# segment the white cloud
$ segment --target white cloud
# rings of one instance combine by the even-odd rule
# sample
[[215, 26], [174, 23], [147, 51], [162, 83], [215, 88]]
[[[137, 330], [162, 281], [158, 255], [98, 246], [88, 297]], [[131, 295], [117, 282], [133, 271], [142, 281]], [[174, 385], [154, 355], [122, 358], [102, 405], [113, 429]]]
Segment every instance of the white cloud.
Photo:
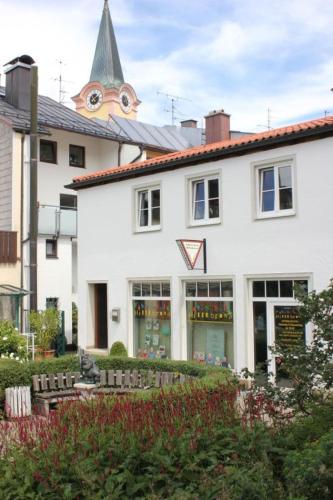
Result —
[[[333, 4], [323, 0], [207, 0], [202, 7], [203, 12], [215, 12], [210, 20], [180, 16], [189, 2], [159, 0], [158, 6], [164, 13], [157, 11], [156, 0], [151, 0], [151, 10], [148, 1], [111, 0], [110, 8], [117, 35], [126, 79], [135, 87], [142, 102], [139, 118], [145, 121], [161, 124], [171, 119], [163, 110], [167, 104], [164, 99], [156, 94], [157, 90], [191, 99], [175, 103], [184, 114], [181, 118], [191, 117], [200, 120], [208, 111], [222, 107], [232, 114], [232, 128], [255, 130], [257, 125], [265, 122], [267, 107], [271, 108], [274, 126], [299, 116], [329, 109], [333, 96], [329, 91], [333, 84], [333, 40], [331, 27], [333, 23]], [[10, 3], [0, 0], [0, 63], [4, 64], [17, 55], [28, 53], [38, 62], [40, 77], [40, 92], [58, 99], [58, 83], [55, 79], [59, 72], [58, 60], [64, 61], [63, 76], [67, 99], [78, 92], [89, 78], [103, 4], [103, 0], [14, 1]], [[168, 26], [173, 28], [172, 35], [180, 38], [172, 41], [173, 50], [169, 48], [167, 38], [163, 38], [163, 59], [158, 50], [159, 30], [166, 30]], [[137, 31], [144, 29], [144, 39], [135, 43]], [[143, 51], [155, 43], [154, 56]], [[192, 7], [199, 9], [200, 3], [193, 0]], [[142, 55], [137, 49], [135, 59], [132, 50], [142, 47]], [[300, 60], [308, 50], [309, 55], [306, 61]]]

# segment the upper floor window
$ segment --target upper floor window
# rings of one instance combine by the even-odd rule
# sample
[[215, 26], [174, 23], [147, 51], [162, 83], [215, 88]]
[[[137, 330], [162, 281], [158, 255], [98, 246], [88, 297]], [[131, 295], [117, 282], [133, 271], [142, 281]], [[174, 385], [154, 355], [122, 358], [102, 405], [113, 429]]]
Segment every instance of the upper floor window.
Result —
[[258, 195], [257, 204], [259, 217], [265, 217], [285, 215], [290, 215], [295, 213], [293, 169], [292, 164], [284, 162], [284, 163], [267, 166], [257, 169], [257, 191]]
[[190, 195], [191, 225], [221, 222], [220, 221], [220, 197], [219, 176], [211, 176], [198, 179], [192, 179], [190, 182]]
[[137, 231], [154, 230], [160, 229], [161, 225], [161, 220], [160, 187], [156, 186], [147, 188], [143, 189], [136, 190], [136, 217], [137, 219], [136, 226]]
[[66, 194], [62, 194], [61, 192], [60, 197], [60, 207], [63, 209], [77, 209], [77, 197], [76, 195]]
[[69, 166], [84, 168], [85, 166], [85, 148], [82, 146], [73, 145], [69, 145]]
[[40, 142], [40, 161], [42, 162], [53, 163], [57, 163], [57, 143], [54, 141], [45, 140], [41, 139]]

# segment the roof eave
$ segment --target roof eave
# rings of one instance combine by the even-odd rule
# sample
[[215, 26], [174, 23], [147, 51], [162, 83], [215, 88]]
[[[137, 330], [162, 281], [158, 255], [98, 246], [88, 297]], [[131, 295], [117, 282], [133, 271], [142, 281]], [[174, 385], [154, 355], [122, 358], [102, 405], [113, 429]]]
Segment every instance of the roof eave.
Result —
[[168, 162], [155, 164], [132, 170], [125, 170], [117, 173], [113, 173], [99, 177], [71, 183], [65, 187], [70, 189], [77, 190], [83, 189], [103, 184], [114, 182], [122, 179], [147, 175], [161, 171], [172, 170], [182, 166], [187, 166], [190, 164], [196, 164], [208, 161], [216, 161], [220, 159], [232, 156], [249, 154], [257, 150], [263, 150], [275, 147], [324, 138], [333, 135], [333, 125], [327, 125], [320, 128], [306, 130], [260, 140], [246, 144], [235, 145], [225, 149], [219, 149], [202, 153], [196, 156], [183, 157], [178, 159], [173, 159]]

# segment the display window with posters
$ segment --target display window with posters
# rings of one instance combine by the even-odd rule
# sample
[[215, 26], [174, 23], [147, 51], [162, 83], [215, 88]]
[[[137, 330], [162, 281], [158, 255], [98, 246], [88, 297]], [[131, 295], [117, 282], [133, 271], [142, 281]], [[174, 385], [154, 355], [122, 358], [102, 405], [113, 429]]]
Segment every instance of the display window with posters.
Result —
[[152, 282], [136, 282], [132, 283], [132, 307], [133, 315], [134, 355], [139, 358], [150, 359], [171, 359], [171, 313], [170, 290], [170, 282], [164, 281], [154, 281]]
[[234, 367], [234, 328], [233, 305], [233, 284], [231, 280], [204, 280], [200, 281], [189, 281], [185, 283], [187, 339], [188, 359], [204, 364], [232, 368]]
[[269, 278], [271, 279], [256, 279], [251, 282], [250, 291], [252, 298], [253, 330], [254, 350], [254, 368], [275, 373], [280, 378], [284, 378], [283, 365], [283, 360], [278, 357], [273, 357], [269, 348], [276, 342], [283, 346], [291, 349], [301, 343], [305, 343], [306, 339], [306, 327], [300, 316], [298, 303], [295, 296], [295, 291], [296, 287], [301, 287], [304, 291], [308, 292], [308, 279], [278, 278], [280, 279]]

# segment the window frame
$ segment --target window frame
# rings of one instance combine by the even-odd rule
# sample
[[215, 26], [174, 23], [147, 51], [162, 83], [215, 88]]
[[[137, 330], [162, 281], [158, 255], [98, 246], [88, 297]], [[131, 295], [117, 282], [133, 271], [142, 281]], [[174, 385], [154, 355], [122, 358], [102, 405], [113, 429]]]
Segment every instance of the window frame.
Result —
[[[263, 162], [259, 164], [255, 164], [255, 197], [256, 211], [255, 215], [257, 219], [263, 219], [292, 216], [296, 214], [296, 193], [295, 170], [295, 160], [292, 156], [284, 159], [278, 159], [267, 162]], [[285, 167], [290, 167], [291, 171], [292, 208], [286, 209], [280, 209], [280, 201], [279, 196], [280, 192], [279, 179], [279, 169]], [[272, 169], [273, 169], [274, 175], [274, 210], [262, 211], [262, 197], [263, 191], [262, 186], [263, 178], [262, 171]]]
[[[68, 157], [69, 165], [70, 167], [79, 168], [86, 168], [86, 163], [85, 146], [78, 145], [74, 144], [69, 144], [69, 151], [68, 149], [69, 159]], [[81, 165], [71, 163], [71, 149], [72, 147], [81, 149], [83, 154], [82, 153], [83, 161]]]
[[[57, 239], [47, 238], [45, 241], [45, 251], [46, 259], [58, 259], [58, 250]], [[52, 242], [52, 246], [55, 250], [55, 252], [51, 254], [48, 254], [47, 247], [48, 249], [48, 243]]]
[[[135, 199], [134, 204], [135, 209], [134, 218], [134, 222], [135, 232], [140, 233], [148, 232], [157, 231], [161, 230], [162, 224], [162, 196], [161, 183], [156, 183], [158, 184], [143, 185], [134, 189], [134, 195]], [[148, 226], [140, 226], [140, 193], [145, 192], [146, 190], [148, 193]], [[160, 200], [159, 206], [160, 214], [160, 223], [152, 225], [152, 209], [158, 207], [152, 207], [152, 191], [156, 191], [154, 190], [159, 190]]]
[[[53, 141], [44, 139], [40, 139], [39, 144], [39, 161], [43, 163], [56, 164], [58, 163], [57, 158], [57, 141]], [[46, 160], [41, 158], [41, 148], [42, 144], [46, 145], [47, 144], [52, 146], [52, 150], [54, 157], [52, 160]]]
[[[187, 178], [188, 206], [188, 226], [193, 227], [207, 225], [221, 224], [222, 220], [222, 200], [221, 177], [220, 172], [211, 172], [205, 173], [193, 176]], [[208, 184], [210, 180], [218, 180], [218, 197], [219, 217], [209, 218], [208, 214], [209, 206], [209, 199], [207, 196], [208, 192]], [[204, 181], [204, 191], [205, 195], [204, 202], [204, 219], [195, 219], [194, 216], [195, 203], [194, 196], [194, 185], [199, 182]]]
[[[77, 195], [75, 195], [64, 193], [59, 193], [59, 205], [60, 209], [67, 210], [77, 210]], [[73, 202], [75, 199], [75, 206], [67, 205], [65, 205], [61, 203], [61, 198], [63, 197], [67, 198], [67, 200], [71, 199]]]

